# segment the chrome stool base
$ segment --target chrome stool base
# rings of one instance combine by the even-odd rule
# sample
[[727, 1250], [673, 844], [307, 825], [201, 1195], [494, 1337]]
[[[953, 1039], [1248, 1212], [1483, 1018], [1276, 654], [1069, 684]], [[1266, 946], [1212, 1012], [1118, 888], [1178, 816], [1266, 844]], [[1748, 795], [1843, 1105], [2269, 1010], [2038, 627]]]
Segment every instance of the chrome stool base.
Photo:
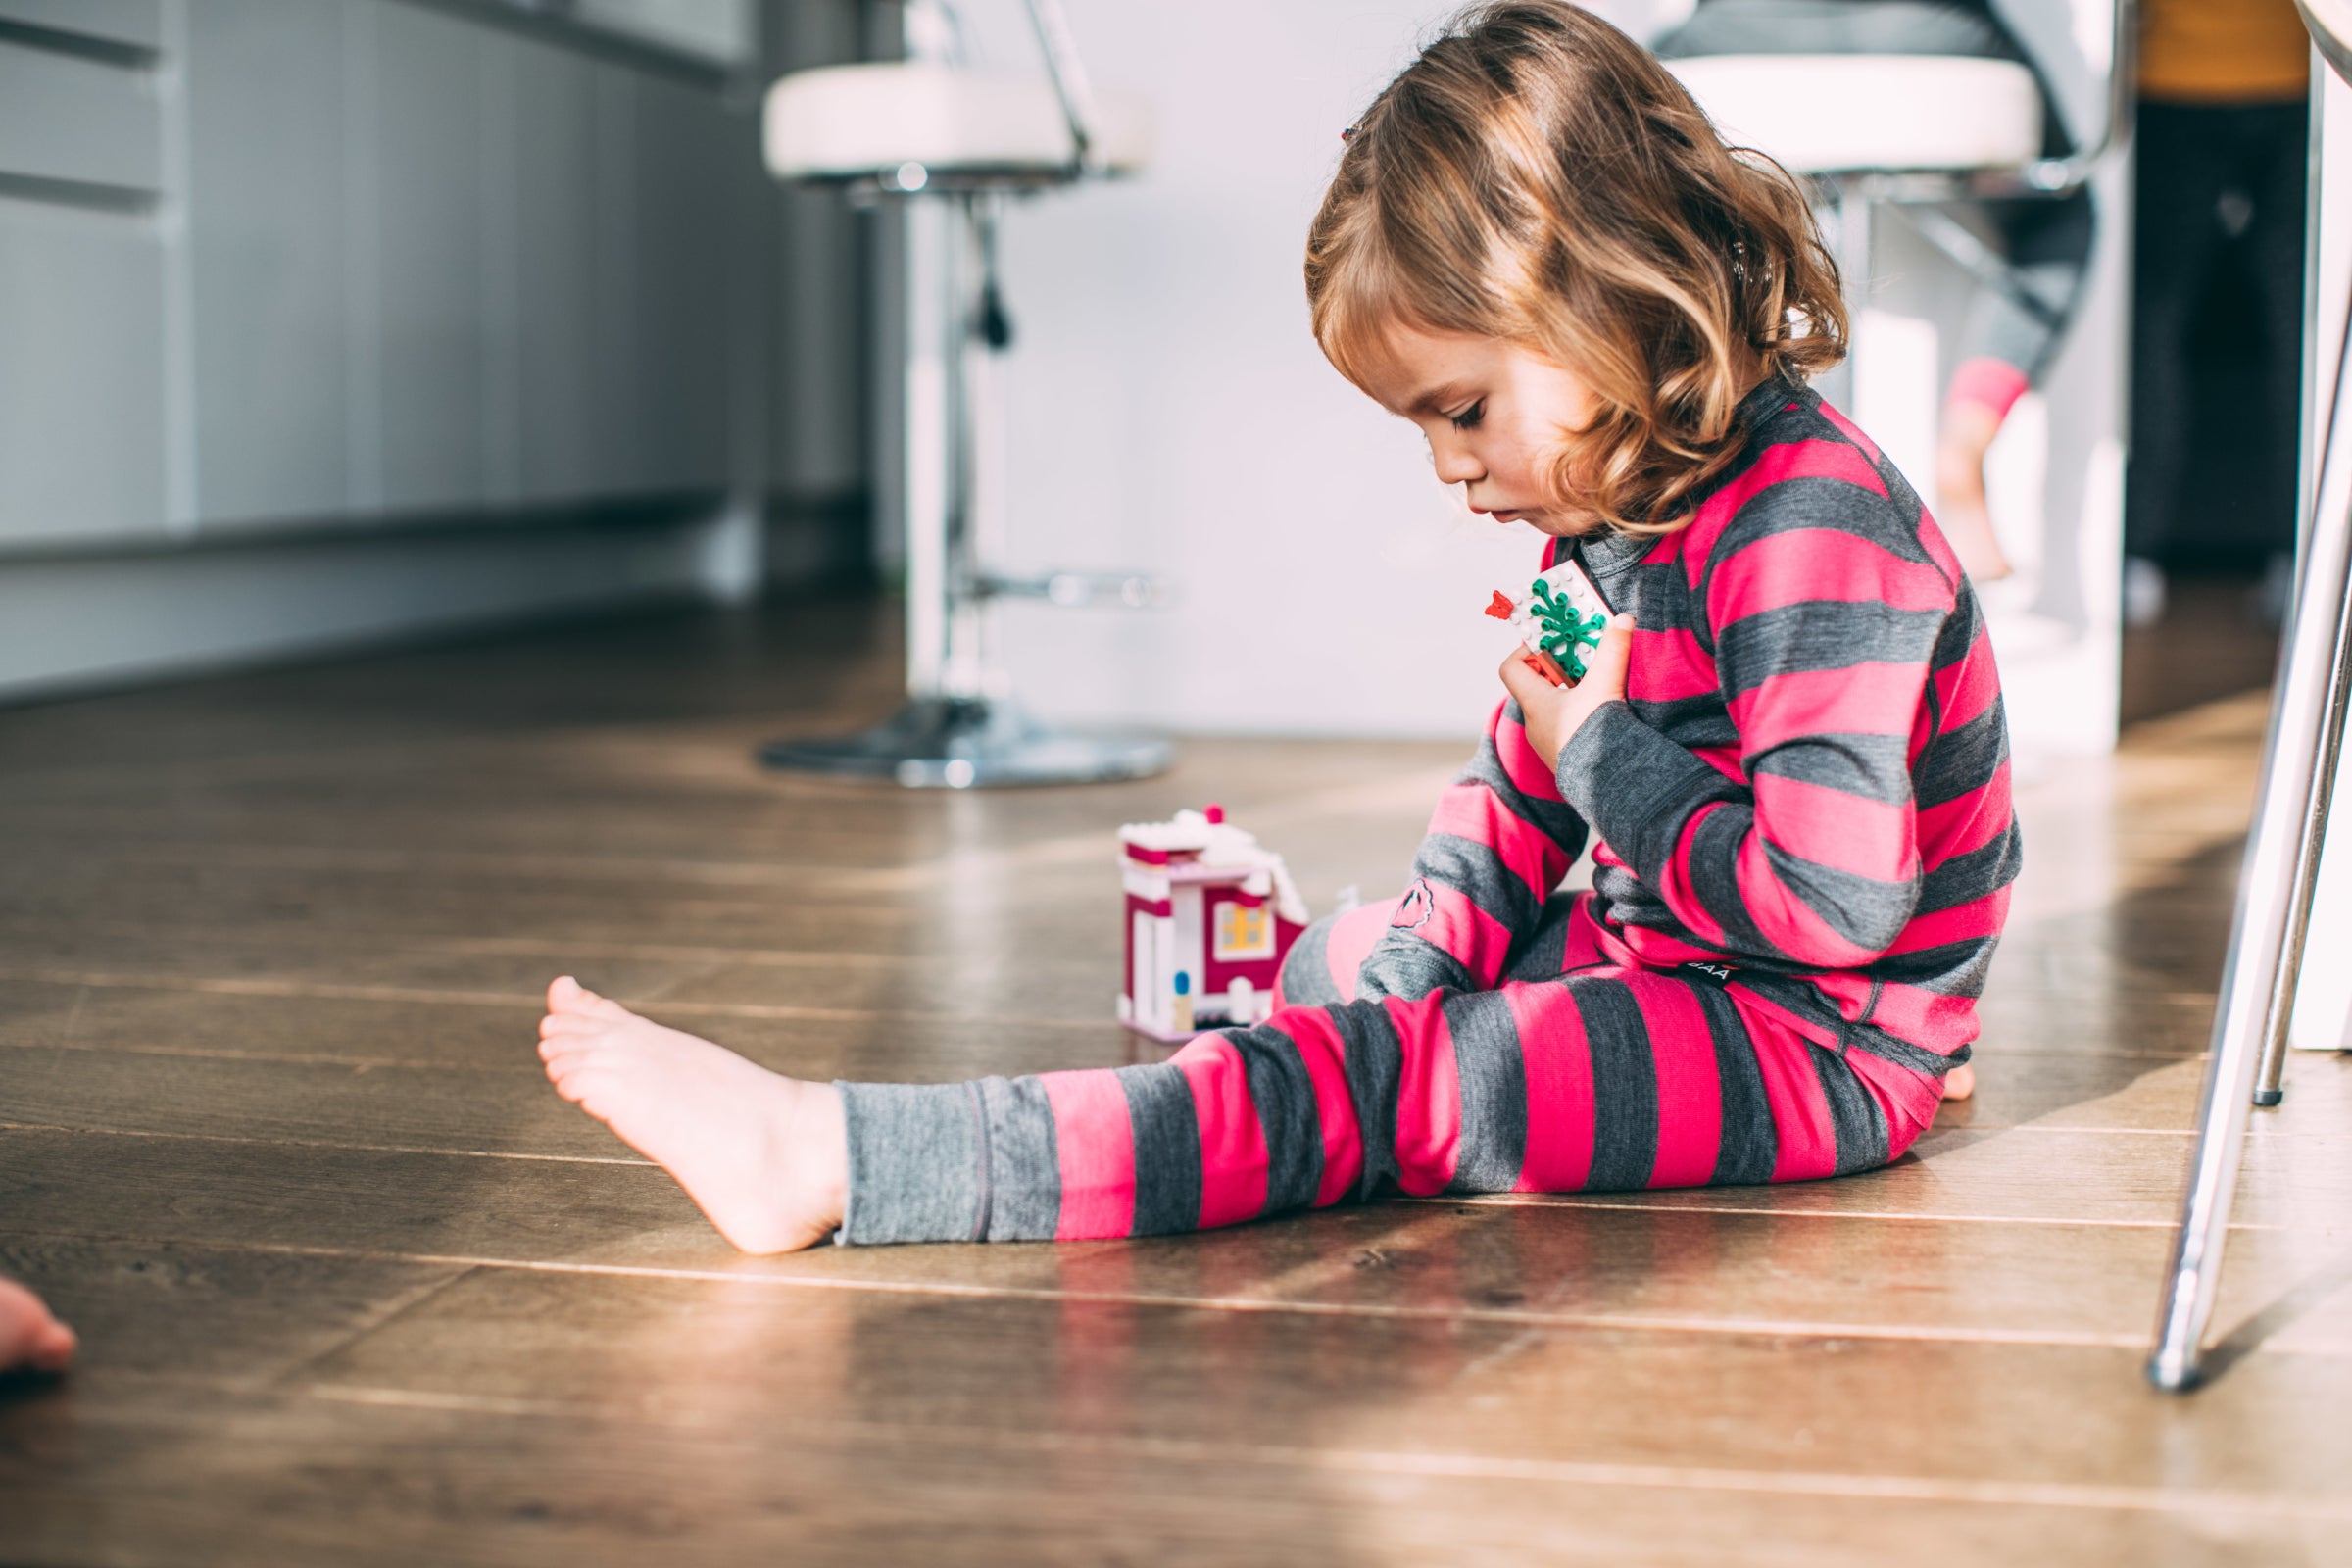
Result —
[[1072, 732], [1040, 724], [1007, 699], [921, 698], [910, 701], [889, 719], [869, 729], [846, 736], [779, 740], [760, 750], [760, 760], [772, 769], [893, 780], [905, 787], [956, 789], [1113, 782], [1150, 777], [1166, 769], [1174, 759], [1170, 743], [1151, 736]]

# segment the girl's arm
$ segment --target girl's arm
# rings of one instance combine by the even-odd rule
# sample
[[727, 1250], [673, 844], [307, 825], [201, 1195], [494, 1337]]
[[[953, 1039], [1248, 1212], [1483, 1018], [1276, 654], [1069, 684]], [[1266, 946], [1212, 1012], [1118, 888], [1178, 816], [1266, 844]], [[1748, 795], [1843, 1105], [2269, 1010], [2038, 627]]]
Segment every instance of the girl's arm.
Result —
[[1932, 734], [1930, 676], [1969, 654], [1973, 627], [1955, 621], [1955, 568], [1936, 557], [1887, 495], [1861, 480], [1773, 487], [1749, 499], [1709, 551], [1694, 589], [1704, 597], [1721, 690], [1740, 737], [1738, 777], [1650, 729], [1624, 701], [1596, 706], [1561, 744], [1557, 776], [1566, 798], [1700, 943], [1808, 968], [1854, 968], [1875, 960], [1894, 943], [1920, 904], [1921, 866], [1910, 762]]
[[1495, 986], [1512, 946], [1536, 927], [1545, 903], [1585, 845], [1587, 826], [1560, 795], [1552, 766], [1530, 745], [1518, 703], [1507, 700], [1494, 711], [1476, 757], [1441, 799], [1414, 863], [1412, 880], [1391, 927], [1374, 947], [1358, 972], [1357, 997], [1417, 999], [1436, 989], [1488, 990]]

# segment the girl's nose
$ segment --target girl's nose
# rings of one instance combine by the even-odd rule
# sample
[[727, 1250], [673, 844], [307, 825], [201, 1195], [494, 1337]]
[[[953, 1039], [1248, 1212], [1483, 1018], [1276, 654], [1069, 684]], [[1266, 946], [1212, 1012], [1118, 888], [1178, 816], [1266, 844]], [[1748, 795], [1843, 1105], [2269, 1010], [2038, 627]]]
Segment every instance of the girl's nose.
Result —
[[1435, 473], [1441, 482], [1448, 485], [1472, 482], [1485, 476], [1484, 466], [1462, 442], [1434, 438], [1430, 444]]

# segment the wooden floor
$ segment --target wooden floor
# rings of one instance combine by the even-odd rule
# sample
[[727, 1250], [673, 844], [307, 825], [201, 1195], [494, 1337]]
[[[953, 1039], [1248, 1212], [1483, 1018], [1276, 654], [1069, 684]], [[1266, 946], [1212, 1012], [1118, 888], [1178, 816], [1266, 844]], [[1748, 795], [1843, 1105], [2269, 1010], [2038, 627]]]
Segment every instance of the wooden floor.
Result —
[[852, 607], [668, 617], [0, 713], [0, 1267], [44, 1291], [86, 1339], [72, 1379], [0, 1391], [0, 1562], [65, 1564], [1399, 1563], [2342, 1563], [2352, 1511], [2352, 1072], [2334, 1058], [2297, 1058], [2288, 1102], [2252, 1138], [2224, 1307], [2227, 1375], [2190, 1400], [2151, 1395], [2139, 1372], [2182, 1165], [2262, 715], [2259, 697], [2228, 700], [2143, 726], [2115, 760], [2053, 766], [2024, 791], [2032, 861], [1988, 1004], [1981, 1090], [1891, 1170], [1836, 1183], [1648, 1196], [1402, 1202], [1148, 1243], [732, 1254], [665, 1178], [551, 1094], [533, 1056], [534, 996], [561, 970], [796, 1074], [934, 1079], [1130, 1060], [1107, 1017], [1116, 969], [1111, 827], [1214, 797], [1291, 857], [1312, 904], [1396, 885], [1457, 746], [1194, 741], [1166, 778], [1090, 791], [934, 796], [763, 776], [748, 760], [756, 741], [876, 715], [890, 701], [884, 627]]
[[2172, 572], [2163, 616], [2154, 624], [2122, 631], [2120, 710], [2125, 723], [2172, 713], [2188, 707], [2268, 686], [2277, 665], [2279, 629], [2265, 622], [2260, 612], [2260, 578], [2249, 572]]

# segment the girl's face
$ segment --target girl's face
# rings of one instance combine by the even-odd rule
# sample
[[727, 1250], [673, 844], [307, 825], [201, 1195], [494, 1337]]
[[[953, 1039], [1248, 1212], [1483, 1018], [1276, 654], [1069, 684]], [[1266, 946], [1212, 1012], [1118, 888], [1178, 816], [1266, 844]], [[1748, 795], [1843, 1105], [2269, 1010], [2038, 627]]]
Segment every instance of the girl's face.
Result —
[[1598, 520], [1546, 497], [1537, 475], [1542, 460], [1568, 438], [1589, 428], [1599, 410], [1598, 399], [1580, 377], [1533, 350], [1507, 340], [1455, 333], [1434, 333], [1401, 324], [1393, 327], [1366, 389], [1384, 408], [1414, 422], [1426, 436], [1437, 475], [1445, 485], [1462, 484], [1470, 508], [1504, 523], [1523, 520], [1547, 533], [1570, 536], [1591, 530]]

